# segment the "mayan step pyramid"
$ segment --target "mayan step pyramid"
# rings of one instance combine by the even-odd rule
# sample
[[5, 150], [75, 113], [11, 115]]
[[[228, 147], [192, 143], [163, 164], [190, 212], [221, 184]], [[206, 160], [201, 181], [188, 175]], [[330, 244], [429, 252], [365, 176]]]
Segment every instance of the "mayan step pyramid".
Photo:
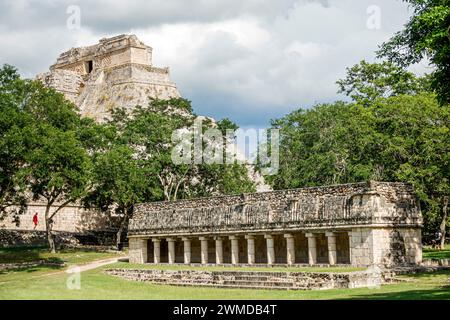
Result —
[[112, 110], [118, 107], [133, 108], [137, 105], [146, 105], [150, 98], [166, 99], [181, 96], [175, 84], [170, 80], [168, 68], [160, 68], [152, 66], [152, 48], [144, 44], [134, 35], [120, 35], [114, 37], [101, 39], [98, 44], [92, 46], [73, 48], [59, 56], [56, 63], [50, 67], [50, 71], [36, 76], [46, 85], [52, 87], [62, 93], [79, 107], [81, 115], [90, 117], [100, 122], [109, 117]]

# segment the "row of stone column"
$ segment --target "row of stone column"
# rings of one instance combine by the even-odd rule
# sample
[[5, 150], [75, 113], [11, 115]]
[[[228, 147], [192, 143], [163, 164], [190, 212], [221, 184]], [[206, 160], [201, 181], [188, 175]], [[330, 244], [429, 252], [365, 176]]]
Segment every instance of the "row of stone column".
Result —
[[[315, 233], [305, 233], [308, 240], [308, 261], [311, 266], [317, 263], [317, 246]], [[336, 235], [332, 232], [326, 232], [328, 247], [328, 252], [329, 264], [333, 265], [337, 263]], [[295, 263], [295, 243], [293, 234], [283, 234], [286, 241], [287, 264], [291, 265]], [[247, 242], [247, 264], [255, 264], [255, 235], [244, 235]], [[267, 264], [271, 265], [275, 263], [275, 248], [273, 235], [265, 234], [267, 253]], [[239, 240], [238, 236], [228, 236], [231, 243], [231, 264], [239, 264]], [[215, 248], [216, 264], [223, 264], [223, 237], [215, 237]], [[201, 245], [201, 264], [208, 264], [208, 237], [199, 237]], [[184, 257], [184, 264], [191, 264], [191, 238], [183, 237]], [[167, 238], [168, 246], [168, 263], [171, 264], [175, 263], [175, 238]], [[160, 243], [161, 239], [153, 238], [154, 256], [154, 263], [160, 263], [161, 250]]]

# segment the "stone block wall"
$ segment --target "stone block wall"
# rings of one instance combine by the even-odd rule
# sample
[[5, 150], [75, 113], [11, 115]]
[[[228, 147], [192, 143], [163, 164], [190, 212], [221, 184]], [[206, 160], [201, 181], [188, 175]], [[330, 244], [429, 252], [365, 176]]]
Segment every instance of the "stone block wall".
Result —
[[[119, 217], [106, 213], [101, 212], [94, 210], [87, 210], [76, 204], [70, 204], [62, 209], [55, 215], [54, 219], [53, 230], [57, 231], [77, 233], [82, 233], [88, 231], [116, 231], [119, 221]], [[0, 229], [17, 230], [28, 230], [45, 231], [45, 204], [38, 202], [29, 203], [25, 213], [20, 215], [17, 221], [10, 217], [7, 217], [0, 221]], [[38, 213], [38, 226], [34, 229], [33, 218], [35, 213]], [[57, 209], [52, 207], [51, 212]]]
[[101, 69], [92, 72], [84, 88], [76, 99], [76, 103], [80, 109], [82, 115], [96, 119], [98, 121], [102, 121], [110, 116], [111, 112], [114, 108], [121, 107], [131, 110], [138, 105], [145, 106], [149, 103], [150, 97], [162, 99], [167, 99], [180, 96], [176, 86], [170, 79], [168, 70], [148, 66], [129, 63], [112, 68]]
[[372, 230], [367, 228], [355, 228], [351, 230], [350, 241], [350, 257], [352, 265], [370, 265], [372, 261], [372, 254], [371, 250], [372, 242]]
[[84, 83], [81, 75], [74, 71], [68, 70], [60, 70], [53, 70], [53, 71], [40, 74], [37, 76], [37, 80], [40, 80], [45, 86], [51, 87], [60, 92], [64, 94], [67, 99], [74, 103], [75, 103], [80, 91], [81, 87]]
[[73, 48], [61, 54], [58, 58], [56, 63], [50, 67], [51, 70], [62, 69], [78, 71], [82, 76], [88, 71], [82, 66], [86, 61], [92, 61], [94, 68], [102, 68], [114, 66], [126, 63], [138, 63], [151, 65], [152, 56], [152, 48], [144, 44], [134, 35], [120, 35], [114, 37], [101, 39], [98, 44], [83, 47]]
[[350, 251], [351, 255], [350, 257], [352, 265], [361, 266], [365, 266], [373, 264], [388, 266], [408, 264], [419, 264], [422, 260], [421, 229], [416, 227], [407, 228], [407, 227], [401, 228], [356, 228], [352, 229], [350, 243], [351, 247]]
[[[59, 231], [55, 231], [54, 234], [57, 246], [108, 246], [115, 245], [115, 232], [101, 231], [91, 231], [82, 233], [78, 233]], [[42, 246], [47, 246], [46, 231], [26, 230], [12, 230], [0, 229], [0, 247], [19, 247]]]
[[132, 263], [142, 263], [148, 261], [147, 254], [147, 239], [143, 239], [131, 238], [129, 240], [129, 262]]

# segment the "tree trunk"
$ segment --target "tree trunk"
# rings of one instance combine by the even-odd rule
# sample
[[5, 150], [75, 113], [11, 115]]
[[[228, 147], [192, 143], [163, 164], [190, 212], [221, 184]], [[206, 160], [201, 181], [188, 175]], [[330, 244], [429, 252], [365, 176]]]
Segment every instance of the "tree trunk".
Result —
[[120, 249], [121, 237], [126, 224], [126, 223], [128, 216], [128, 210], [124, 209], [124, 216], [122, 220], [118, 230], [116, 234], [116, 246], [119, 251]]
[[53, 226], [52, 219], [49, 215], [51, 205], [49, 203], [46, 207], [45, 216], [46, 234], [47, 240], [49, 247], [50, 252], [52, 253], [56, 253], [56, 250], [54, 238], [52, 232], [52, 224]]
[[442, 218], [440, 226], [440, 231], [442, 235], [440, 244], [440, 248], [443, 249], [444, 249], [445, 245], [446, 233], [446, 229], [448, 217], [448, 204], [449, 200], [448, 196], [444, 196], [443, 205], [443, 209], [442, 207], [443, 213]]

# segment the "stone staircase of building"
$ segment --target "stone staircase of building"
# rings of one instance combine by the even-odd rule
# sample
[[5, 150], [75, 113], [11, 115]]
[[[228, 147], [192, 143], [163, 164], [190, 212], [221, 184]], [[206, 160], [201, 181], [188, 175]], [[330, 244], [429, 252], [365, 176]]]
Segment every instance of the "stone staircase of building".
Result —
[[286, 272], [275, 273], [269, 272], [221, 272], [213, 275], [214, 282], [217, 286], [224, 287], [253, 288], [276, 289], [303, 289], [298, 287], [293, 279], [288, 277]]
[[215, 271], [193, 270], [167, 270], [145, 269], [110, 269], [105, 271], [111, 275], [118, 276], [129, 280], [149, 282], [149, 283], [182, 286], [190, 286], [224, 288], [290, 290], [300, 290], [365, 287], [373, 285], [378, 280], [372, 275], [361, 271], [353, 272], [334, 273], [326, 272], [280, 272], [258, 271]]

